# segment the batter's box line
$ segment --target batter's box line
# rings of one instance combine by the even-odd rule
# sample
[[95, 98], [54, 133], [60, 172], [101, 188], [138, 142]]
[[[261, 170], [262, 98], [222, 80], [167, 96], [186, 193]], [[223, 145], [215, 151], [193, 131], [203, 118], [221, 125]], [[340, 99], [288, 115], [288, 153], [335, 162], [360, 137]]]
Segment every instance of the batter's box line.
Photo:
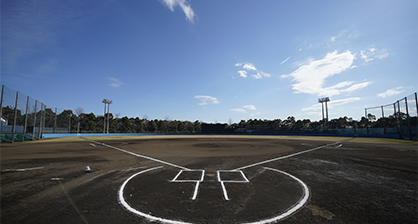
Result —
[[[196, 183], [193, 195], [191, 198], [193, 200], [195, 200], [197, 196], [200, 183], [201, 182], [205, 179], [204, 178], [205, 170], [191, 170], [187, 169], [189, 170], [180, 170], [178, 174], [170, 181], [173, 182], [178, 182], [182, 183], [187, 182], [194, 182]], [[177, 180], [183, 171], [188, 172], [201, 172], [201, 176], [200, 179], [196, 180], [190, 179]]]
[[[222, 189], [225, 200], [230, 200], [228, 196], [228, 195], [224, 182], [233, 183], [249, 183], [249, 181], [246, 177], [244, 173], [240, 170], [218, 170], [217, 172], [217, 176], [218, 180], [221, 184]], [[221, 176], [221, 172], [226, 173], [240, 173], [243, 180], [222, 180]]]

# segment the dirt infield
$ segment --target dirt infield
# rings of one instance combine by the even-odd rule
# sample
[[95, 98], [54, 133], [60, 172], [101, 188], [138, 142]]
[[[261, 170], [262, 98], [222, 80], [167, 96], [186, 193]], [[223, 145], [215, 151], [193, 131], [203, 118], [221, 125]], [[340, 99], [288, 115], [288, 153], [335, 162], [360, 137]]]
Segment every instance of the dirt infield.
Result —
[[417, 158], [418, 146], [416, 142], [393, 140], [374, 140], [320, 137], [218, 136], [184, 136], [120, 137], [79, 139], [78, 138], [56, 139], [1, 145], [1, 223], [224, 223], [417, 223]]

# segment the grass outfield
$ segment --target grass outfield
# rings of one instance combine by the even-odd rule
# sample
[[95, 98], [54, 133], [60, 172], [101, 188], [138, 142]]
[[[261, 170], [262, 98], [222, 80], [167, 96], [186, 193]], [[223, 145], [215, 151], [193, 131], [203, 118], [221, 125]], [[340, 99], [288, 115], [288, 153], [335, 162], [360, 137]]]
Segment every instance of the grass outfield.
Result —
[[[416, 141], [398, 139], [382, 138], [365, 138], [359, 137], [355, 138], [345, 137], [323, 136], [293, 136], [279, 135], [281, 136], [273, 135], [149, 135], [127, 136], [99, 136], [85, 137], [91, 140], [99, 141], [108, 140], [130, 140], [153, 139], [162, 139], [185, 138], [217, 138], [234, 139], [241, 138], [252, 139], [250, 138], [259, 139], [273, 139], [294, 140], [325, 141], [329, 141], [333, 142], [347, 140], [354, 143], [388, 144], [416, 145], [418, 146], [418, 142]], [[26, 143], [35, 143], [58, 142], [69, 142], [84, 141], [84, 139], [79, 137], [60, 137], [58, 138], [48, 138], [35, 141], [23, 142]], [[19, 144], [18, 142], [13, 144]]]

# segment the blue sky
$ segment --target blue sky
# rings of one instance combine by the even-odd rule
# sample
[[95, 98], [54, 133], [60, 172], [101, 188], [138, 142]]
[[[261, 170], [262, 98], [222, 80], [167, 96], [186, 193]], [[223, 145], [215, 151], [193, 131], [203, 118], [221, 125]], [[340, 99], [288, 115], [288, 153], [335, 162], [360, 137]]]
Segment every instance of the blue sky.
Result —
[[122, 116], [156, 119], [169, 119], [210, 122], [238, 122], [243, 119], [284, 119], [292, 115], [299, 119], [321, 120], [322, 116], [318, 97], [329, 97], [329, 119], [345, 116], [358, 120], [363, 116], [365, 107], [388, 104], [417, 91], [417, 0], [388, 1], [384, 0], [351, 1], [219, 0], [204, 1], [192, 0], [78, 0], [66, 1], [44, 0], [18, 1], [2, 0], [1, 12], [1, 84], [37, 99], [49, 106], [69, 109], [82, 108], [88, 113], [103, 114], [103, 98], [114, 100], [109, 110]]

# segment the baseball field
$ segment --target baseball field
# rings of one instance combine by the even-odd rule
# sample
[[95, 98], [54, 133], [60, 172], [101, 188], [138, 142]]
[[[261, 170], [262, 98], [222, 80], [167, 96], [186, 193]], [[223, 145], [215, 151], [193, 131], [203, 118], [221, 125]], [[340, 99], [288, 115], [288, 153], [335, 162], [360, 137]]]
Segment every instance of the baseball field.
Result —
[[259, 223], [413, 223], [417, 223], [417, 160], [418, 146], [416, 141], [388, 139], [329, 137], [218, 135], [161, 135], [157, 136], [123, 136], [59, 138], [43, 139], [38, 141], [1, 144], [1, 223]]

